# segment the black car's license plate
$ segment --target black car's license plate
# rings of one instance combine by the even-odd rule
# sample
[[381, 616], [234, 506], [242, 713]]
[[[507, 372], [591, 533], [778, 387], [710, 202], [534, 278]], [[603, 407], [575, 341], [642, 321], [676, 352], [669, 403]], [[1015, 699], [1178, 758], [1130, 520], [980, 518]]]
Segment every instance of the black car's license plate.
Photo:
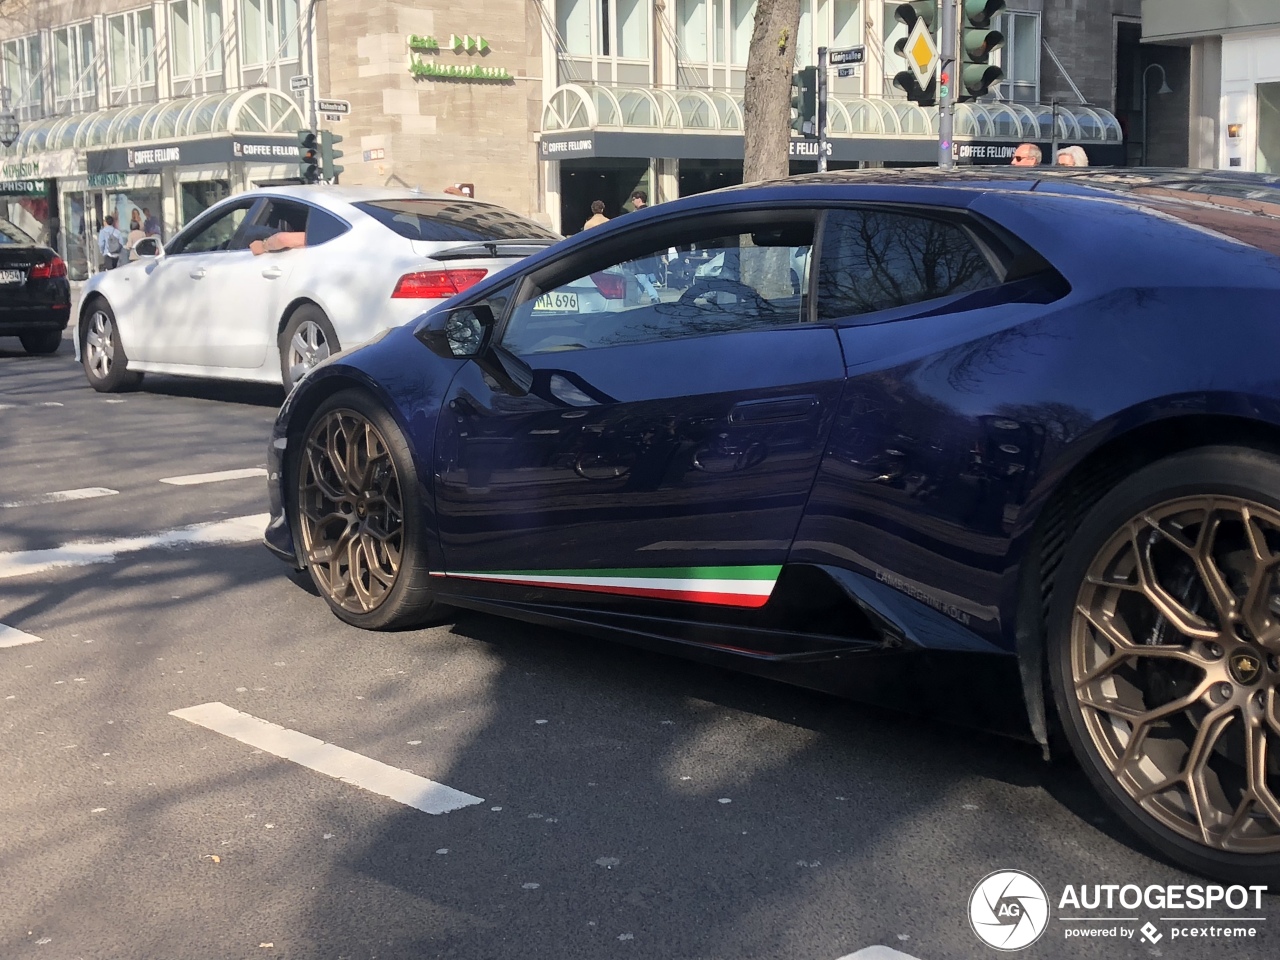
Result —
[[25, 271], [10, 269], [0, 269], [0, 284], [23, 283], [27, 277]]

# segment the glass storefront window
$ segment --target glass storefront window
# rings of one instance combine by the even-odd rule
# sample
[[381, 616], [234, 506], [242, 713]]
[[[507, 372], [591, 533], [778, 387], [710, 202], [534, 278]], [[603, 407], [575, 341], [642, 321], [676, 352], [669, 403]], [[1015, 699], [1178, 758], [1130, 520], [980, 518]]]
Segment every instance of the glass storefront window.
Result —
[[1257, 84], [1258, 116], [1258, 129], [1256, 171], [1264, 173], [1280, 173], [1280, 82]]
[[557, 0], [555, 7], [557, 29], [567, 54], [576, 57], [600, 56], [642, 60], [651, 60], [649, 25], [653, 15], [652, 0]]
[[224, 180], [210, 180], [212, 181], [185, 182], [181, 184], [180, 197], [183, 224], [189, 223], [211, 206], [230, 195], [230, 183]]
[[730, 0], [730, 27], [732, 39], [732, 62], [737, 65], [746, 65], [748, 56], [751, 36], [754, 26], [756, 0]]
[[593, 53], [591, 38], [591, 0], [558, 0], [556, 6], [557, 28], [568, 53], [575, 56], [589, 56]]
[[1005, 36], [1005, 44], [998, 52], [998, 61], [1005, 74], [1005, 78], [997, 89], [1002, 99], [1033, 103], [1039, 102], [1040, 18], [1039, 13], [1007, 12], [997, 19], [996, 29]]
[[44, 75], [42, 69], [42, 47], [40, 34], [5, 41], [0, 51], [3, 58], [3, 71], [4, 85], [8, 87], [11, 107], [19, 120], [33, 120], [43, 117]]
[[183, 96], [207, 92], [215, 92], [223, 88], [221, 73], [223, 64], [222, 41], [222, 0], [175, 0], [170, 6], [170, 44], [172, 69], [177, 94]]
[[245, 86], [258, 86], [265, 83], [280, 89], [287, 88], [288, 79], [299, 72], [299, 0], [241, 0], [239, 5], [242, 81]]
[[612, 0], [616, 4], [617, 44], [617, 55], [624, 58], [647, 59], [652, 55], [649, 46], [649, 29], [650, 7], [649, 0]]
[[241, 52], [243, 62], [248, 65], [265, 63], [264, 48], [265, 22], [263, 6], [273, 0], [242, 0], [240, 5], [241, 21]]
[[707, 0], [677, 0], [676, 19], [677, 40], [682, 58], [695, 62], [705, 62], [708, 58], [708, 33]]
[[156, 97], [156, 45], [154, 16], [150, 7], [113, 16], [107, 18], [108, 46], [108, 71], [113, 103], [149, 101]]
[[859, 6], [858, 0], [833, 0], [832, 9], [833, 23], [832, 46], [850, 46], [858, 43], [861, 37], [858, 18]]

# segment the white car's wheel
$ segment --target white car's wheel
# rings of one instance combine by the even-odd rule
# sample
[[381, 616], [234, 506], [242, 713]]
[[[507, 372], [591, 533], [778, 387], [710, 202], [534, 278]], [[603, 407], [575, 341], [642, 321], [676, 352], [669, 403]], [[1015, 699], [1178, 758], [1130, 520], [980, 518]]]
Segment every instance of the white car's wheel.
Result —
[[313, 304], [304, 304], [294, 311], [281, 334], [279, 342], [282, 380], [286, 390], [290, 390], [309, 370], [332, 354], [340, 350], [338, 339], [330, 322], [321, 309]]

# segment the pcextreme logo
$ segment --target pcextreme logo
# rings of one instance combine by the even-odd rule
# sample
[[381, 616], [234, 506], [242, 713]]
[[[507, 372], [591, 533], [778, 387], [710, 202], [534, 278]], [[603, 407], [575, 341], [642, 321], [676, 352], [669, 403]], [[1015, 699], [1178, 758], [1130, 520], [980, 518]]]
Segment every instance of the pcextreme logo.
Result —
[[[1170, 884], [1065, 884], [1057, 901], [1056, 919], [1063, 939], [1102, 939], [1129, 940], [1152, 946], [1163, 941], [1172, 946], [1186, 940], [1224, 945], [1257, 937], [1263, 917], [1264, 885]], [[1036, 942], [1049, 928], [1052, 900], [1043, 885], [1029, 874], [1018, 870], [998, 870], [981, 879], [970, 895], [968, 906], [970, 925], [980, 941], [997, 950], [1008, 952], [1022, 950]]]

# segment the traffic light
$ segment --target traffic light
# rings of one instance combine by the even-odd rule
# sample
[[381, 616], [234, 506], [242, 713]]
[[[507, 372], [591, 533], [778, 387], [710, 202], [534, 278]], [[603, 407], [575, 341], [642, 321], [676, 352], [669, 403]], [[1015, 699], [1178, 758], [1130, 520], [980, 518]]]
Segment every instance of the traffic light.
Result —
[[297, 136], [299, 156], [299, 178], [305, 183], [317, 183], [320, 178], [320, 162], [317, 136], [315, 132], [308, 130], [297, 131]]
[[323, 178], [327, 181], [337, 182], [339, 176], [344, 170], [343, 166], [333, 162], [344, 155], [342, 151], [335, 149], [335, 145], [343, 141], [343, 137], [327, 130], [321, 132], [320, 137]]
[[959, 101], [971, 101], [988, 94], [991, 86], [1003, 79], [1004, 74], [1000, 67], [990, 63], [990, 55], [1004, 44], [1004, 35], [991, 28], [994, 18], [1006, 9], [1006, 0], [963, 0], [960, 30], [959, 58], [961, 62], [959, 69], [960, 80]]
[[[923, 21], [924, 27], [933, 39], [933, 47], [935, 51], [939, 48], [938, 35], [941, 25], [940, 0], [915, 0], [898, 4], [894, 11], [894, 18], [907, 27], [908, 33], [894, 44], [894, 52], [905, 60], [917, 53], [906, 49], [918, 21]], [[913, 71], [908, 69], [895, 74], [893, 85], [905, 91], [909, 100], [924, 106], [933, 106], [937, 99], [937, 85], [936, 74], [930, 77], [928, 84], [922, 87]]]
[[817, 67], [809, 66], [793, 74], [791, 97], [791, 130], [806, 136], [813, 135], [816, 131], [817, 99]]

